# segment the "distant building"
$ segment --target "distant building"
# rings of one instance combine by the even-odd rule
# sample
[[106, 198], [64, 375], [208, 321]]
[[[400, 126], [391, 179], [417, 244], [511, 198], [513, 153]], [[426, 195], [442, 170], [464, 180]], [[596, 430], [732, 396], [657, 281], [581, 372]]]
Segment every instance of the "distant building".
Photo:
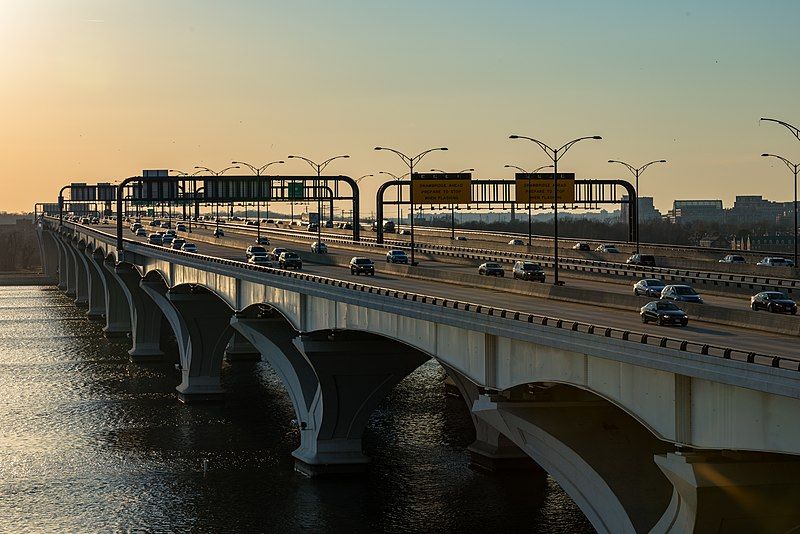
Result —
[[[663, 218], [662, 214], [655, 208], [654, 204], [653, 197], [639, 197], [637, 200], [639, 221], [644, 222], [652, 220], [659, 220]], [[621, 205], [620, 218], [621, 222], [627, 222], [628, 214], [628, 202], [627, 204], [628, 195], [622, 196], [623, 202]]]
[[734, 206], [726, 211], [726, 221], [742, 226], [746, 226], [761, 223], [775, 224], [782, 221], [787, 215], [792, 213], [792, 202], [778, 202], [766, 200], [760, 195], [740, 195], [735, 198]]
[[751, 235], [747, 237], [746, 246], [748, 250], [759, 251], [764, 251], [786, 253], [793, 252], [794, 246], [794, 235], [780, 235], [772, 234], [770, 235]]
[[673, 208], [669, 213], [669, 220], [674, 223], [681, 222], [686, 223], [698, 221], [713, 223], [722, 223], [724, 219], [723, 205], [721, 200], [675, 200], [673, 203]]

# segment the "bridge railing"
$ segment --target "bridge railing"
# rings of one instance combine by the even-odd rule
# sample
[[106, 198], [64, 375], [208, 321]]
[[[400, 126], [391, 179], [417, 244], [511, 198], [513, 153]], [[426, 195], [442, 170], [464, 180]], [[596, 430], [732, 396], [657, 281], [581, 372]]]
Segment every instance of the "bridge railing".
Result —
[[[733, 348], [656, 335], [549, 316], [524, 312], [464, 301], [388, 288], [315, 275], [263, 266], [200, 254], [174, 250], [126, 239], [129, 244], [155, 251], [160, 255], [165, 253], [176, 256], [270, 275], [296, 279], [354, 291], [364, 292], [401, 300], [410, 301], [482, 315], [495, 316], [514, 321], [619, 340], [626, 342], [655, 346], [703, 355], [800, 372], [800, 359], [741, 350]], [[115, 236], [70, 222], [70, 226], [82, 227], [87, 232], [101, 235], [112, 245], [115, 241]]]

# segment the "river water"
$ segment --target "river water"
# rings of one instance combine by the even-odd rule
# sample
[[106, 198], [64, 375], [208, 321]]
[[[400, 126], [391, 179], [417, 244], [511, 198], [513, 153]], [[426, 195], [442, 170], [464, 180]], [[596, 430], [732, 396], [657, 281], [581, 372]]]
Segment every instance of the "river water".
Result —
[[553, 532], [593, 532], [583, 514], [550, 477], [544, 484], [528, 474], [491, 476], [469, 469], [466, 448], [473, 439], [472, 426], [464, 401], [444, 394], [443, 371], [431, 361], [400, 383], [372, 416], [364, 440], [364, 451], [374, 460], [368, 473], [360, 476], [311, 480], [294, 473], [290, 453], [300, 441], [290, 422], [294, 415], [288, 396], [274, 372], [264, 363], [223, 364], [222, 379], [228, 395], [222, 403], [182, 405], [173, 396], [179, 377], [172, 363], [130, 364], [127, 359], [128, 342], [105, 340], [100, 324], [88, 322], [66, 296], [51, 287], [0, 287], [0, 532], [192, 531], [197, 532], [472, 532], [484, 531]]

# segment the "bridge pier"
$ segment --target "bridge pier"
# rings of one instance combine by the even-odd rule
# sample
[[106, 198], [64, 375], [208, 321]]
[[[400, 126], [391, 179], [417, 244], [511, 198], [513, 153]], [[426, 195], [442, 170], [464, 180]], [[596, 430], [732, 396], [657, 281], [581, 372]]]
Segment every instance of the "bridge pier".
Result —
[[504, 471], [517, 471], [521, 469], [536, 471], [542, 477], [547, 476], [543, 469], [523, 451], [509, 439], [485, 421], [472, 412], [471, 407], [481, 394], [478, 386], [454, 369], [441, 363], [470, 411], [476, 434], [476, 440], [467, 448], [470, 455], [470, 467], [493, 473], [498, 473]]
[[[40, 245], [42, 260], [42, 266], [44, 275], [49, 279], [53, 281], [58, 280], [59, 250], [53, 240], [50, 232], [44, 232], [39, 223], [36, 222], [38, 238]], [[43, 236], [48, 233], [48, 237]]]
[[106, 337], [125, 337], [131, 330], [131, 323], [130, 304], [120, 284], [112, 273], [114, 269], [114, 260], [107, 260], [103, 257], [102, 252], [96, 250], [90, 258], [89, 265], [98, 275], [103, 286], [105, 307], [104, 312], [106, 324], [103, 330]]
[[362, 438], [364, 429], [372, 412], [394, 386], [428, 359], [427, 355], [399, 343], [393, 343], [385, 338], [364, 332], [325, 330], [302, 335], [294, 339], [293, 343], [311, 365], [318, 379], [318, 389], [308, 418], [300, 419], [301, 445], [294, 453], [296, 470], [309, 476], [347, 472], [358, 472], [365, 469], [369, 460], [362, 452]]
[[238, 331], [234, 331], [234, 333], [225, 349], [225, 360], [229, 362], [242, 361], [260, 361], [261, 355], [259, 351]]
[[179, 400], [184, 403], [219, 399], [224, 393], [220, 380], [220, 370], [224, 351], [231, 334], [230, 319], [233, 312], [227, 305], [215, 295], [201, 286], [185, 286], [178, 288], [168, 289], [162, 280], [154, 280], [142, 279], [141, 288], [159, 308], [173, 329], [177, 342], [180, 356], [181, 382], [177, 389]]
[[133, 346], [128, 352], [131, 362], [138, 362], [160, 360], [163, 355], [160, 346], [160, 334], [162, 311], [144, 291], [140, 288], [139, 284], [141, 277], [138, 272], [132, 265], [125, 263], [117, 263], [114, 267], [106, 263], [106, 267], [118, 283], [127, 298], [131, 320], [131, 334]]
[[88, 275], [80, 258], [84, 254], [85, 244], [77, 243], [70, 245], [68, 247], [74, 267], [75, 287], [75, 304], [80, 307], [88, 306]]
[[797, 505], [800, 501], [800, 458], [770, 454], [698, 451], [669, 453], [655, 456], [655, 462], [672, 484], [674, 489], [669, 507], [652, 532], [793, 532], [800, 528], [800, 509]]
[[72, 245], [68, 238], [65, 237], [62, 242], [62, 245], [64, 249], [65, 263], [65, 293], [67, 297], [76, 298], [76, 264], [74, 256], [72, 252]]
[[67, 273], [67, 261], [68, 259], [65, 247], [66, 246], [63, 240], [58, 237], [54, 232], [47, 232], [52, 240], [54, 242], [58, 252], [58, 281], [57, 286], [59, 290], [66, 291], [67, 289], [67, 282], [68, 278]]
[[85, 249], [78, 253], [77, 257], [82, 265], [82, 270], [86, 273], [88, 281], [87, 285], [88, 303], [88, 310], [86, 314], [89, 320], [103, 320], [103, 316], [106, 308], [105, 297], [105, 293], [102, 280], [98, 272], [90, 263], [92, 263], [92, 253]]

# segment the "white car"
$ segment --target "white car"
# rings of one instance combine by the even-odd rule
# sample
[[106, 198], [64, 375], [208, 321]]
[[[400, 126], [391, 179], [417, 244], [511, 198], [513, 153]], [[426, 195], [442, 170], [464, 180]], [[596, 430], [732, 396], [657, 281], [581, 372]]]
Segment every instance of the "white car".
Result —
[[619, 251], [616, 247], [615, 245], [609, 244], [601, 244], [595, 249], [597, 252], [606, 253], [615, 253], [613, 254], [619, 253]]
[[794, 267], [794, 261], [781, 257], [765, 257], [760, 261], [756, 264], [757, 266], [780, 267]]

